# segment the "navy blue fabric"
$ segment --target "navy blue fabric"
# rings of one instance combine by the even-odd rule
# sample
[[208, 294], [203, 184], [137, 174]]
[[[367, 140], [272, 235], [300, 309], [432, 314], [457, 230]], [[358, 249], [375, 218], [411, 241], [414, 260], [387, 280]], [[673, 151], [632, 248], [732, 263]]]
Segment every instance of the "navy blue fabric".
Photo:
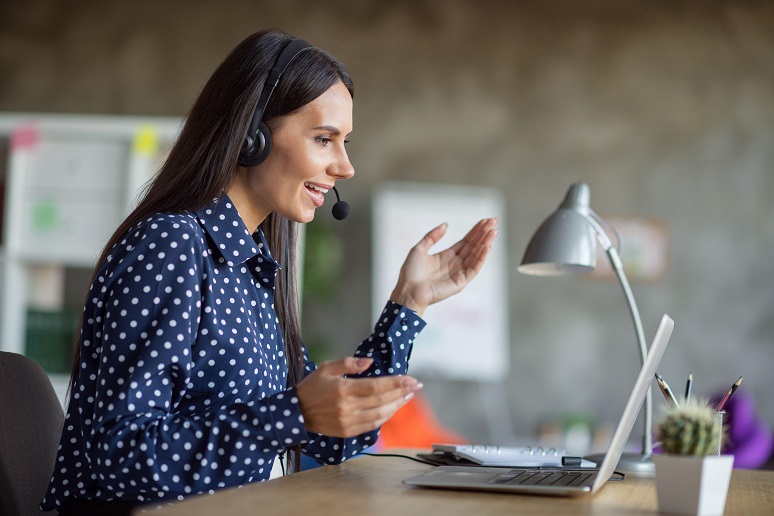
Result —
[[[122, 500], [134, 505], [182, 499], [186, 496], [268, 479], [275, 456], [289, 446], [301, 444], [304, 453], [320, 463], [337, 464], [376, 443], [377, 431], [342, 440], [306, 432], [294, 388], [286, 388], [287, 367], [282, 336], [273, 303], [275, 278], [279, 267], [271, 255], [261, 230], [251, 235], [227, 195], [195, 213], [157, 214], [135, 225], [115, 245], [95, 276], [83, 311], [80, 368], [67, 411], [54, 472], [42, 508], [50, 511], [71, 497], [99, 500]], [[426, 324], [411, 310], [388, 301], [372, 335], [360, 344], [354, 355], [375, 358], [374, 364], [362, 376], [406, 374], [413, 340]], [[306, 375], [317, 368], [304, 351]]]

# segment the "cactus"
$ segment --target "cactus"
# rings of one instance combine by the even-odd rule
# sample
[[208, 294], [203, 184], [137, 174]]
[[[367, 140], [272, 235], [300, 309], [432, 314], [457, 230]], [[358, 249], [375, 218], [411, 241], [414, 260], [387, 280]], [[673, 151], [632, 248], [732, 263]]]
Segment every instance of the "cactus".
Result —
[[706, 456], [717, 450], [722, 438], [722, 429], [715, 421], [715, 410], [705, 402], [697, 400], [687, 402], [683, 401], [679, 407], [671, 407], [666, 409], [663, 419], [657, 427], [657, 437], [661, 442], [661, 446], [665, 453], [681, 455]]

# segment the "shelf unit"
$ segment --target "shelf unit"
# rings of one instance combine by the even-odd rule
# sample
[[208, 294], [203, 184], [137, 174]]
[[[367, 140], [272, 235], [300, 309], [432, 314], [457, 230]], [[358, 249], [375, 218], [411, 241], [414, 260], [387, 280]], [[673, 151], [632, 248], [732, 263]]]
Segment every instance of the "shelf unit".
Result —
[[[181, 118], [21, 113], [0, 113], [0, 137], [7, 145], [7, 161], [5, 169], [2, 249], [0, 253], [0, 350], [26, 353], [27, 315], [30, 308], [54, 311], [68, 309], [79, 311], [82, 298], [66, 307], [65, 285], [75, 282], [75, 289], [83, 296], [88, 286], [89, 273], [108, 238], [132, 208], [143, 185], [153, 176], [178, 132], [182, 122]], [[61, 396], [66, 383], [66, 374], [55, 374], [51, 376]]]

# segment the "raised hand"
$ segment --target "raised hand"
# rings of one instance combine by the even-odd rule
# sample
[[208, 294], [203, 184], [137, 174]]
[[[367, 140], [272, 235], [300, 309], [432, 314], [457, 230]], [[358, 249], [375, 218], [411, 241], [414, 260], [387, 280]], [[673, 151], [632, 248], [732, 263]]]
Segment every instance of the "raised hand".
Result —
[[352, 437], [378, 428], [392, 416], [395, 412], [412, 398], [415, 392], [422, 388], [422, 384], [412, 377], [406, 376], [386, 376], [375, 378], [345, 378], [344, 375], [364, 372], [374, 361], [369, 358], [348, 357], [343, 359], [323, 363], [296, 385], [296, 392], [307, 431], [334, 437]]
[[490, 218], [480, 221], [459, 241], [449, 248], [436, 254], [429, 254], [430, 248], [438, 242], [446, 232], [448, 224], [443, 224], [428, 232], [410, 251], [401, 269], [397, 284], [390, 299], [415, 310], [421, 317], [427, 307], [461, 291], [480, 271], [491, 249], [492, 243], [497, 234], [496, 224], [498, 219]]

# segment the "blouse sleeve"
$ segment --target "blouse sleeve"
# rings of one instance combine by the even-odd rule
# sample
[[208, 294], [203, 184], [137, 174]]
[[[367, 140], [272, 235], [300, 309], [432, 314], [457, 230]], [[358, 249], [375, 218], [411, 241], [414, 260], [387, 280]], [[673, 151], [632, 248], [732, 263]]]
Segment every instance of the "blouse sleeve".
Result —
[[[368, 357], [374, 360], [372, 365], [365, 372], [349, 377], [375, 377], [389, 375], [402, 375], [407, 373], [409, 360], [414, 340], [426, 324], [414, 311], [391, 301], [386, 304], [371, 335], [359, 345], [354, 355], [358, 357]], [[375, 430], [352, 438], [335, 438], [313, 433], [309, 434], [309, 441], [302, 448], [305, 453], [322, 463], [337, 464], [363, 451], [376, 443], [379, 431]], [[308, 358], [305, 351], [307, 375], [317, 367]]]
[[[220, 406], [209, 405], [211, 396], [191, 391], [193, 376], [208, 374], [206, 361], [198, 366], [193, 359], [196, 335], [201, 313], [202, 253], [206, 251], [196, 242], [197, 237], [158, 240], [151, 245], [128, 246], [122, 259], [101, 269], [91, 289], [87, 314], [93, 310], [94, 316], [83, 323], [94, 328], [95, 342], [82, 341], [82, 353], [92, 354], [100, 363], [95, 371], [81, 371], [82, 384], [96, 385], [96, 390], [74, 393], [73, 402], [78, 404], [85, 441], [86, 458], [101, 486], [119, 497], [130, 492], [143, 501], [143, 493], [156, 493], [160, 497], [212, 491], [216, 488], [241, 484], [268, 477], [273, 458], [286, 447], [304, 442], [308, 439], [294, 389], [260, 399], [244, 400]], [[179, 406], [186, 396], [202, 403], [186, 403], [184, 411]]]

